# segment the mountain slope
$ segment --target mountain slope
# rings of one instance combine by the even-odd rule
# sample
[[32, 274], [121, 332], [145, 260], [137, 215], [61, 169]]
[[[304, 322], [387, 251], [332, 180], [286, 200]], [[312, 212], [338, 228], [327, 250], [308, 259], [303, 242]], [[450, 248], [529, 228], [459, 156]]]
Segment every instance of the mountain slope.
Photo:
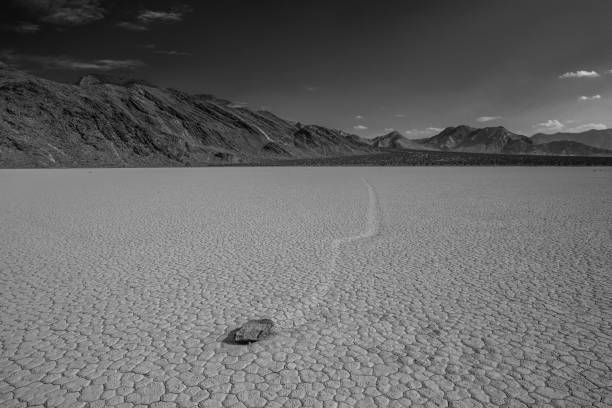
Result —
[[282, 119], [269, 112], [248, 110], [209, 95], [190, 95], [176, 90], [159, 88], [134, 80], [115, 80], [99, 76], [86, 76], [74, 85], [54, 82], [0, 65], [0, 167], [68, 167], [91, 166], [172, 166], [195, 165], [223, 162], [243, 162], [279, 158], [299, 158], [348, 155], [373, 152], [373, 148], [356, 137], [341, 131], [311, 125], [303, 126]]
[[463, 152], [486, 153], [525, 153], [533, 143], [527, 137], [513, 133], [502, 127], [473, 128], [465, 125], [455, 127], [448, 127], [438, 134], [428, 139], [420, 139], [419, 142], [425, 145], [441, 150], [445, 150]]
[[590, 130], [580, 133], [563, 133], [545, 134], [541, 133], [533, 135], [530, 139], [536, 144], [540, 144], [558, 141], [571, 141], [602, 149], [612, 150], [612, 129], [605, 129], [603, 130]]
[[431, 149], [417, 141], [408, 138], [396, 131], [389, 132], [390, 133], [376, 137], [370, 140], [370, 144], [375, 147], [379, 148], [392, 149], [408, 149], [425, 150], [429, 150]]

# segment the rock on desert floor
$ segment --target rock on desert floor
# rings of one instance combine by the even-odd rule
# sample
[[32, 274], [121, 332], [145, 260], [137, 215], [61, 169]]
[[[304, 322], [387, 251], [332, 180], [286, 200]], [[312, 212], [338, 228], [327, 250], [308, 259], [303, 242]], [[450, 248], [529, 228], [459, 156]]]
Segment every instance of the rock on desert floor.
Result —
[[[202, 407], [349, 407], [612, 406], [612, 169], [574, 168], [206, 168], [184, 169], [1, 170], [0, 179], [0, 407], [99, 407], [103, 406]], [[248, 319], [271, 318], [277, 323], [275, 336], [249, 345], [234, 345], [229, 334]]]

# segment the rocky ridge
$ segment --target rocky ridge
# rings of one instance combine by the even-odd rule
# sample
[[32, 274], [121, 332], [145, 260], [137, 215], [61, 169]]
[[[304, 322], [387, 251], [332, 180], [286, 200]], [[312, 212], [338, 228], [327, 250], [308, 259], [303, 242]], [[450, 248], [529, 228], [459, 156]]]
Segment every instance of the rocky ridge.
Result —
[[[424, 150], [435, 150], [456, 152], [477, 153], [512, 154], [546, 155], [581, 156], [612, 156], [612, 151], [576, 141], [564, 140], [556, 140], [549, 142], [538, 142], [526, 136], [514, 133], [501, 126], [497, 127], [474, 128], [466, 125], [461, 125], [454, 127], [448, 127], [438, 134], [429, 138], [417, 139], [409, 139], [395, 131], [373, 139], [373, 145], [382, 148], [392, 148]], [[578, 133], [577, 140], [581, 140]]]
[[[475, 128], [463, 125], [447, 128], [430, 138], [410, 139], [396, 131], [370, 139], [366, 139], [338, 130], [315, 125], [305, 125], [283, 119], [267, 111], [256, 111], [208, 94], [190, 94], [173, 89], [161, 88], [137, 79], [104, 75], [86, 75], [74, 84], [55, 82], [0, 64], [0, 167], [142, 167], [264, 163], [371, 155], [391, 150], [401, 152], [410, 150], [522, 155], [585, 156], [612, 156], [612, 151], [601, 147], [607, 133], [602, 131], [594, 136], [571, 134], [574, 140], [556, 140], [570, 136], [556, 135], [536, 135], [531, 138], [511, 132], [502, 127]], [[600, 142], [587, 144], [592, 139]]]
[[359, 139], [342, 131], [314, 125], [305, 125], [285, 120], [267, 111], [254, 111], [210, 95], [191, 95], [177, 90], [160, 88], [138, 80], [87, 75], [76, 84], [57, 83], [6, 66], [0, 66], [0, 167], [184, 166], [217, 163], [236, 163], [279, 158], [298, 158], [336, 156], [372, 152], [373, 148]]

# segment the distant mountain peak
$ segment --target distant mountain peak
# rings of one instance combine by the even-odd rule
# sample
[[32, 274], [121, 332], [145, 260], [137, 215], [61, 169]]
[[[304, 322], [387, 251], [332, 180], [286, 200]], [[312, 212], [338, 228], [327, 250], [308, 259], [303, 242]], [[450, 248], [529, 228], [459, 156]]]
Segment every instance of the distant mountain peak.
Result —
[[392, 130], [384, 136], [389, 137], [404, 137], [400, 132], [394, 129], [395, 130]]
[[523, 151], [532, 143], [527, 137], [513, 133], [502, 126], [498, 126], [481, 128], [475, 128], [465, 125], [460, 125], [455, 127], [448, 127], [438, 134], [428, 139], [422, 139], [421, 142], [428, 146], [442, 150], [487, 153], [515, 153]]
[[467, 125], [462, 124], [462, 125], [455, 126], [451, 126], [444, 129], [445, 130], [464, 130], [462, 131], [468, 130], [470, 131], [476, 129], [472, 127]]
[[396, 130], [393, 130], [388, 133], [374, 138], [370, 140], [370, 144], [374, 147], [381, 148], [408, 149], [424, 149], [425, 147], [417, 142], [408, 138]]

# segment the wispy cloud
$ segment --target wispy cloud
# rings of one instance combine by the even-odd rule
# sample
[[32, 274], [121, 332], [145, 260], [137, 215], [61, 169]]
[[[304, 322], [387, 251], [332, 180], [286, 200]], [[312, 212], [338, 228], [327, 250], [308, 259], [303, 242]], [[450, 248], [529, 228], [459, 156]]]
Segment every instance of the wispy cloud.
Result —
[[353, 127], [356, 130], [366, 130], [369, 128], [363, 125], [357, 125]]
[[565, 126], [563, 123], [556, 119], [550, 119], [545, 122], [539, 123], [533, 126], [533, 128], [534, 128], [541, 132], [558, 132], [562, 130]]
[[356, 114], [355, 119], [360, 120], [362, 120], [364, 117], [361, 115], [357, 115]]
[[384, 131], [387, 132], [392, 132], [396, 130], [393, 128], [385, 128]]
[[608, 128], [608, 126], [604, 124], [600, 123], [586, 123], [588, 124], [583, 124], [578, 126], [567, 129], [567, 132], [576, 133], [578, 133], [590, 130], [603, 130]]
[[51, 13], [43, 18], [42, 21], [52, 24], [64, 26], [76, 26], [89, 24], [104, 18], [105, 10], [98, 6], [98, 2], [94, 1], [90, 1], [80, 5], [74, 4], [67, 7], [61, 7], [56, 9]]
[[84, 70], [101, 71], [108, 71], [122, 69], [134, 69], [145, 64], [141, 61], [132, 59], [117, 60], [119, 59], [106, 59], [86, 60], [78, 59], [66, 56], [49, 56], [26, 54], [17, 54], [9, 50], [0, 51], [0, 57], [7, 61], [13, 65], [21, 66], [26, 65], [34, 65], [46, 69]]
[[144, 10], [137, 16], [137, 20], [144, 24], [150, 24], [156, 22], [180, 22], [183, 18], [183, 12], [179, 11], [162, 11]]
[[144, 31], [148, 30], [148, 27], [141, 24], [136, 23], [127, 21], [122, 21], [118, 23], [117, 22], [116, 26], [130, 31]]
[[583, 78], [596, 78], [600, 76], [596, 71], [578, 70], [579, 71], [571, 72], [567, 72], [559, 76], [560, 79]]
[[548, 132], [553, 133], [562, 131], [572, 133], [578, 133], [583, 132], [589, 130], [601, 130], [606, 129], [609, 127], [602, 123], [587, 123], [567, 128], [567, 125], [575, 123], [575, 121], [568, 120], [563, 123], [559, 120], [553, 119], [545, 122], [539, 123], [533, 126], [535, 128], [540, 132]]
[[186, 15], [193, 10], [189, 7], [184, 5], [168, 11], [160, 10], [154, 10], [146, 9], [139, 12], [135, 17], [135, 21], [123, 21], [117, 24], [118, 27], [132, 31], [145, 31], [149, 29], [152, 24], [159, 23], [176, 23], [182, 21]]
[[17, 6], [25, 10], [29, 13], [38, 21], [53, 25], [64, 26], [76, 26], [89, 24], [96, 21], [101, 20], [105, 17], [106, 10], [101, 6], [102, 0], [20, 0], [15, 2]]
[[31, 34], [39, 31], [42, 25], [49, 25], [65, 27], [80, 26], [96, 22], [105, 18], [106, 10], [102, 5], [102, 0], [20, 0], [6, 1], [5, 2], [12, 3], [13, 6], [20, 10], [20, 14], [24, 16], [24, 20], [13, 24], [5, 25], [0, 29], [26, 34]]
[[486, 122], [498, 120], [502, 118], [501, 116], [481, 116], [475, 119], [478, 122]]
[[312, 85], [308, 85], [304, 87], [305, 90], [309, 92], [315, 92], [319, 90], [321, 88], [318, 86]]
[[399, 114], [395, 114], [394, 116], [400, 118], [404, 118], [405, 116], [405, 114], [397, 113]]
[[580, 101], [584, 101], [597, 100], [601, 99], [601, 95], [597, 94], [598, 95], [588, 96], [581, 96], [577, 99]]
[[429, 135], [436, 134], [442, 131], [443, 130], [442, 128], [434, 127], [428, 127], [424, 129], [410, 129], [405, 131], [406, 134], [416, 136]]
[[4, 24], [0, 25], [0, 30], [6, 31], [10, 31], [21, 34], [33, 34], [39, 31], [41, 27], [39, 24], [32, 23], [30, 22], [22, 21], [12, 24]]

